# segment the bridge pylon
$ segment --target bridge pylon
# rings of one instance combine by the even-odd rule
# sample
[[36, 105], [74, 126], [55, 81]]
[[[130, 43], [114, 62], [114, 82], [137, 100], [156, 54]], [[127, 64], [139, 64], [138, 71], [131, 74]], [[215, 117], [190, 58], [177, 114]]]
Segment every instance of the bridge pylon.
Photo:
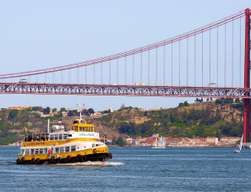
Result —
[[[247, 8], [245, 11], [245, 45], [244, 72], [244, 87], [245, 89], [249, 89], [250, 87], [250, 25], [251, 9]], [[247, 98], [246, 97], [243, 101], [244, 108], [243, 109], [243, 142], [246, 143], [250, 143], [251, 141], [251, 99]]]

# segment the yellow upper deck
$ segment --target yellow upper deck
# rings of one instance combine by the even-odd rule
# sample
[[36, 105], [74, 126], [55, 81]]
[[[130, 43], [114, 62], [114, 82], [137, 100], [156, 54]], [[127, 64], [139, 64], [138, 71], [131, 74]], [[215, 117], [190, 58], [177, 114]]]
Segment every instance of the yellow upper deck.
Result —
[[73, 122], [72, 129], [73, 131], [80, 132], [95, 132], [94, 125], [94, 124], [84, 122], [83, 120], [79, 119], [75, 119]]

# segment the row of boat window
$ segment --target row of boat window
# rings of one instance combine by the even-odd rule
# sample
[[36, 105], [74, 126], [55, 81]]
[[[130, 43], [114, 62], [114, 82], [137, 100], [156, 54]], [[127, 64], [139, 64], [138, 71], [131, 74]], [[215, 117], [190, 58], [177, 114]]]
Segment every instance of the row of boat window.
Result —
[[78, 126], [73, 126], [73, 130], [79, 132], [94, 132], [94, 127], [93, 126], [89, 127], [84, 127], [80, 126], [76, 125]]
[[30, 155], [37, 154], [42, 154], [57, 153], [71, 152], [76, 151], [76, 147], [74, 144], [73, 146], [57, 147], [56, 147], [53, 149], [44, 148], [28, 149], [22, 149], [22, 154], [32, 154]]
[[70, 134], [49, 134], [51, 135], [45, 134], [39, 134], [35, 135], [28, 135], [25, 137], [25, 141], [39, 141], [54, 140], [61, 140], [68, 139], [66, 138], [73, 136]]

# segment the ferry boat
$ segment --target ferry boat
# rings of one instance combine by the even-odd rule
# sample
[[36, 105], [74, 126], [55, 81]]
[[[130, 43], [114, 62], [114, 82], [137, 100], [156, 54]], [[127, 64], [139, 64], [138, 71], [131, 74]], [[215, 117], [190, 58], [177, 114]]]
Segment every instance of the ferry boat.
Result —
[[98, 131], [95, 133], [94, 124], [86, 123], [81, 118], [75, 119], [72, 126], [70, 130], [58, 130], [54, 132], [47, 131], [47, 133], [43, 134], [33, 134], [27, 135], [21, 145], [20, 153], [17, 158], [16, 163], [19, 164], [41, 164], [48, 163], [46, 164], [69, 163], [91, 161], [105, 161], [112, 158], [112, 154], [110, 153], [107, 145], [103, 142], [101, 142]]

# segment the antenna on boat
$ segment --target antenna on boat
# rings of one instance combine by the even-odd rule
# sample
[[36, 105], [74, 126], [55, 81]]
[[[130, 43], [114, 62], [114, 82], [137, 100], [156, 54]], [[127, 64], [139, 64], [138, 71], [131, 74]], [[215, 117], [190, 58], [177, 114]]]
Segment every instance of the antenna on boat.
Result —
[[82, 114], [80, 109], [80, 121], [82, 121]]
[[82, 122], [83, 118], [82, 120], [82, 109], [83, 109], [79, 103], [78, 107], [79, 113], [80, 122]]
[[50, 131], [50, 119], [48, 117], [47, 128], [47, 132], [49, 135]]

